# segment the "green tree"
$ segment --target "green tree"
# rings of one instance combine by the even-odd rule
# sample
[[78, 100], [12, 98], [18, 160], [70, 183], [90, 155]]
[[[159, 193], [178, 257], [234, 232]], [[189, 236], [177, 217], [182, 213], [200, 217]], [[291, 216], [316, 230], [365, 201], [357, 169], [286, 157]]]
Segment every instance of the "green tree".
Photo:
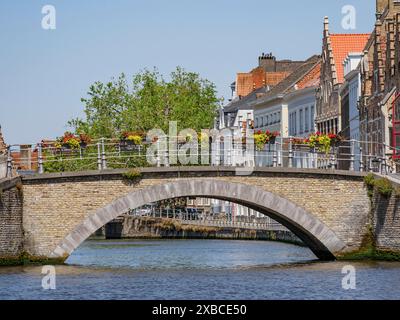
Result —
[[156, 69], [152, 71], [145, 70], [133, 76], [130, 86], [124, 73], [107, 83], [97, 82], [90, 86], [87, 98], [82, 98], [86, 119], [73, 119], [68, 124], [75, 129], [76, 133], [85, 133], [95, 137], [115, 137], [124, 131], [140, 131], [145, 132], [154, 128], [159, 128], [168, 131], [169, 121], [178, 121], [178, 129], [191, 128], [199, 131], [203, 129], [212, 127], [214, 118], [220, 101], [217, 97], [215, 85], [209, 81], [201, 78], [197, 73], [187, 72], [179, 67], [171, 73], [169, 81], [165, 81]]

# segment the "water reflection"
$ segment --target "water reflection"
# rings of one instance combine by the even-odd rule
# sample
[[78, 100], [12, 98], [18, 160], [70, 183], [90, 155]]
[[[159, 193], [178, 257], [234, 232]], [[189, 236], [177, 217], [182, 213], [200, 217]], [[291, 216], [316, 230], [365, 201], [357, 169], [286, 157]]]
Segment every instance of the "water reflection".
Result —
[[57, 289], [46, 291], [41, 288], [41, 267], [24, 267], [0, 268], [0, 299], [205, 299], [400, 299], [400, 264], [379, 262], [369, 263], [353, 263], [357, 271], [357, 289], [350, 291], [343, 290], [341, 286], [343, 275], [341, 271], [346, 262], [318, 262], [310, 250], [306, 248], [276, 242], [200, 240], [166, 241], [87, 241], [67, 261], [68, 265], [56, 267], [57, 275]]

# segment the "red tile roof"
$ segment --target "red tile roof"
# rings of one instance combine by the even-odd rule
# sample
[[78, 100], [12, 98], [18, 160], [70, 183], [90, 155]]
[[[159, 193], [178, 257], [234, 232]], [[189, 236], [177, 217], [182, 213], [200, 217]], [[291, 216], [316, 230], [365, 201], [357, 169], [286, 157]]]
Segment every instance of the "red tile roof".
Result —
[[317, 63], [314, 67], [314, 68], [309, 71], [304, 77], [297, 82], [297, 85], [298, 89], [303, 89], [315, 86], [319, 86], [320, 82], [321, 70], [321, 63]]
[[337, 77], [338, 83], [344, 83], [344, 71], [343, 62], [349, 53], [354, 52], [363, 52], [364, 49], [371, 34], [330, 34], [331, 45], [337, 72]]

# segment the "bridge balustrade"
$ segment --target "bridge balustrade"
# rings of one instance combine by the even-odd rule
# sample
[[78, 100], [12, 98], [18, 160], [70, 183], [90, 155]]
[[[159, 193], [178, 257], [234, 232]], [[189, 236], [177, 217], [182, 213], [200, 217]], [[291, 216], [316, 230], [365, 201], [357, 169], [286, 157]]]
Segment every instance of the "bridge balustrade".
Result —
[[[158, 166], [180, 166], [193, 165], [235, 167], [274, 167], [310, 169], [363, 171], [378, 172], [382, 174], [394, 173], [397, 165], [389, 153], [383, 154], [371, 154], [363, 152], [364, 149], [371, 150], [368, 142], [355, 140], [343, 141], [334, 146], [327, 152], [323, 152], [304, 144], [294, 143], [297, 138], [277, 138], [274, 143], [268, 144], [261, 150], [255, 148], [251, 149], [246, 145], [235, 145], [232, 141], [209, 144], [209, 150], [203, 150], [200, 146], [194, 147], [189, 145], [185, 155], [189, 155], [189, 147], [194, 152], [188, 163], [172, 160], [181, 158], [184, 151], [171, 151], [167, 149], [168, 143], [158, 143], [158, 152], [154, 153], [153, 163], [149, 163], [147, 154], [152, 143], [144, 140], [143, 144], [126, 146], [114, 139], [98, 139], [87, 145], [82, 145], [77, 148], [61, 147], [49, 142], [30, 145], [9, 145], [7, 155], [0, 158], [0, 174], [10, 177], [19, 173], [28, 174], [51, 172], [58, 172], [113, 169]], [[392, 150], [387, 145], [380, 150]]]

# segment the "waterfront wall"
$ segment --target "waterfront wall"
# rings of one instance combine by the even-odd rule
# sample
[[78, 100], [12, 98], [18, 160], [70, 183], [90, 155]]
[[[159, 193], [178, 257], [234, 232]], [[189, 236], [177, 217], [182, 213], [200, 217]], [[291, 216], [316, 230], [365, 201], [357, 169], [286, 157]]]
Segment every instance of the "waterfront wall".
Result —
[[[375, 190], [372, 200], [372, 231], [375, 248], [379, 250], [400, 252], [400, 197], [395, 190], [390, 197], [385, 197], [381, 195]], [[395, 188], [399, 188], [400, 186], [394, 183]]]
[[23, 241], [24, 235], [22, 226], [23, 216], [23, 194], [21, 180], [17, 178], [10, 180], [0, 180], [0, 264], [11, 264], [10, 262], [14, 260], [18, 260], [23, 251]]
[[286, 230], [256, 230], [240, 228], [218, 227], [211, 227], [187, 224], [171, 219], [123, 216], [107, 224], [105, 230], [105, 237], [108, 239], [158, 239], [162, 238], [167, 239], [224, 239], [247, 240], [260, 240], [283, 241], [303, 245], [303, 242], [291, 232]]

